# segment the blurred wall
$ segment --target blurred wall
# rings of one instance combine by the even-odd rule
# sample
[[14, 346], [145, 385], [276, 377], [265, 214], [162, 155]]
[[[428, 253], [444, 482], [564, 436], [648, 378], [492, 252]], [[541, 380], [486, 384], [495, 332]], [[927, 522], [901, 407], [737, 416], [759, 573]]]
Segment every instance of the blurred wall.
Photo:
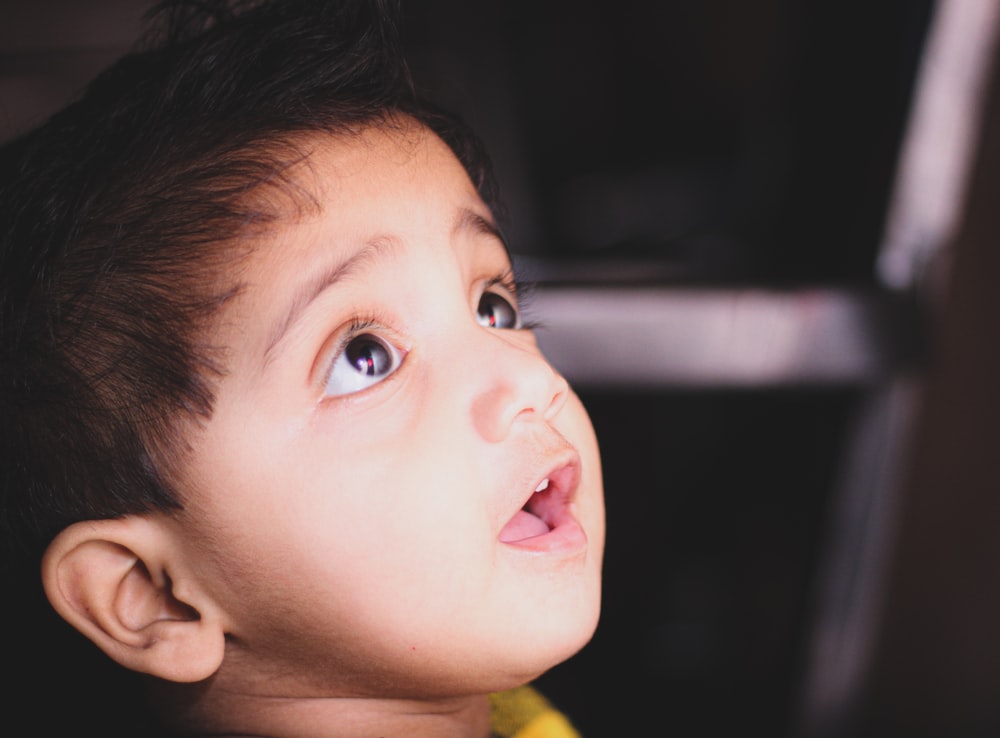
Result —
[[996, 736], [1000, 728], [1000, 437], [1000, 235], [1000, 74], [994, 71], [962, 226], [949, 250], [953, 254], [931, 334], [933, 349], [924, 384], [924, 397], [903, 488], [897, 547], [865, 716], [860, 723], [867, 736]]

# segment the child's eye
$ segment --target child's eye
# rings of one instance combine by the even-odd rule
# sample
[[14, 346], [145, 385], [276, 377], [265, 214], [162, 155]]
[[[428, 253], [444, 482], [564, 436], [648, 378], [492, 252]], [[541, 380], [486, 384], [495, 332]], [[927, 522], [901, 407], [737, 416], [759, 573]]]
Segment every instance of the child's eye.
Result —
[[366, 333], [354, 337], [345, 345], [334, 361], [326, 382], [325, 394], [329, 396], [338, 396], [358, 392], [383, 380], [397, 370], [402, 362], [403, 353], [386, 341], [374, 335]]
[[485, 327], [505, 329], [516, 329], [521, 327], [520, 316], [516, 308], [505, 298], [494, 292], [484, 292], [477, 308], [477, 321]]

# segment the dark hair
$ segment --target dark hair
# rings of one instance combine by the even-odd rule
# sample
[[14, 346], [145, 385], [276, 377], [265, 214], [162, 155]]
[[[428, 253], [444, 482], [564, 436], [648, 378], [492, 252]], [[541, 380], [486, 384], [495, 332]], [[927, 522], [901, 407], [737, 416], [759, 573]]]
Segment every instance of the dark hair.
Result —
[[183, 458], [183, 423], [205, 420], [212, 411], [214, 384], [225, 371], [221, 348], [211, 344], [207, 327], [218, 310], [236, 292], [240, 250], [298, 197], [285, 172], [304, 154], [299, 144], [316, 132], [349, 135], [371, 125], [387, 126], [412, 117], [438, 134], [452, 148], [491, 207], [496, 206], [494, 184], [481, 146], [462, 123], [416, 97], [397, 37], [397, 10], [389, 0], [281, 0], [274, 2], [171, 2], [157, 7], [152, 30], [138, 49], [97, 77], [80, 100], [0, 151], [0, 415], [0, 518], [4, 538], [36, 557], [55, 533], [75, 521], [174, 508], [184, 501], [171, 482], [177, 460]]

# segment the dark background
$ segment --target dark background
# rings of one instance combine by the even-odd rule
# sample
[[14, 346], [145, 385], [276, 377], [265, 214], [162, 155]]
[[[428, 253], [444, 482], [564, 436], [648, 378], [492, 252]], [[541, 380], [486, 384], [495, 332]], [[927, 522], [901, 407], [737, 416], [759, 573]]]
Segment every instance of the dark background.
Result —
[[552, 258], [652, 260], [674, 279], [782, 284], [870, 282], [901, 131], [931, 3], [917, 0], [823, 3], [786, 0], [671, 2], [569, 0], [495, 1], [422, 0], [403, 4], [410, 55], [418, 83], [434, 97], [463, 112], [486, 139], [511, 204], [515, 249]]

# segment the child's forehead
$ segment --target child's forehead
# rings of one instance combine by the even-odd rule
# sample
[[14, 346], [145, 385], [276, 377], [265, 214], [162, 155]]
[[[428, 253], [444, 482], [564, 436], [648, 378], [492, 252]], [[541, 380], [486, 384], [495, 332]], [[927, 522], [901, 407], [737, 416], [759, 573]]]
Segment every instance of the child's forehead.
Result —
[[[479, 195], [465, 168], [449, 146], [435, 133], [419, 122], [406, 116], [373, 122], [359, 128], [343, 131], [312, 131], [272, 143], [271, 173], [245, 192], [245, 211], [259, 216], [246, 221], [244, 232], [235, 241], [237, 258], [255, 260], [287, 257], [305, 231], [325, 225], [332, 227], [358, 221], [371, 200], [391, 198], [393, 192], [417, 178], [425, 177], [424, 195], [429, 199], [447, 192], [463, 196], [491, 230], [496, 228], [492, 212]], [[443, 176], [425, 178], [426, 173], [432, 170]]]
[[[409, 118], [394, 118], [344, 132], [314, 132], [302, 135], [294, 143], [295, 154], [283, 177], [291, 186], [295, 194], [321, 211], [325, 202], [350, 194], [352, 190], [367, 184], [365, 174], [377, 167], [382, 174], [390, 167], [396, 177], [406, 177], [416, 174], [433, 160], [458, 168], [463, 167], [452, 151], [431, 129]], [[306, 208], [301, 214], [315, 214], [316, 210]]]
[[392, 241], [396, 235], [417, 227], [436, 210], [450, 219], [450, 230], [478, 231], [503, 241], [491, 209], [483, 200], [464, 166], [453, 151], [437, 134], [415, 121], [406, 119], [389, 125], [373, 126], [347, 134], [319, 134], [302, 143], [303, 156], [289, 172], [289, 181], [298, 203], [284, 235], [296, 234], [300, 225], [317, 232], [324, 230], [365, 240], [385, 238]]
[[[355, 252], [387, 255], [402, 248], [409, 233], [420, 230], [431, 216], [441, 218], [442, 233], [486, 236], [496, 244], [499, 257], [509, 263], [509, 252], [489, 207], [482, 199], [455, 153], [432, 131], [414, 121], [406, 120], [346, 133], [316, 133], [297, 141], [298, 157], [282, 174], [281, 190], [285, 201], [276, 211], [278, 216], [252, 239], [249, 269], [252, 285], [286, 278], [295, 282], [303, 271], [321, 270], [324, 260], [335, 264]], [[373, 244], [389, 247], [368, 249]]]

